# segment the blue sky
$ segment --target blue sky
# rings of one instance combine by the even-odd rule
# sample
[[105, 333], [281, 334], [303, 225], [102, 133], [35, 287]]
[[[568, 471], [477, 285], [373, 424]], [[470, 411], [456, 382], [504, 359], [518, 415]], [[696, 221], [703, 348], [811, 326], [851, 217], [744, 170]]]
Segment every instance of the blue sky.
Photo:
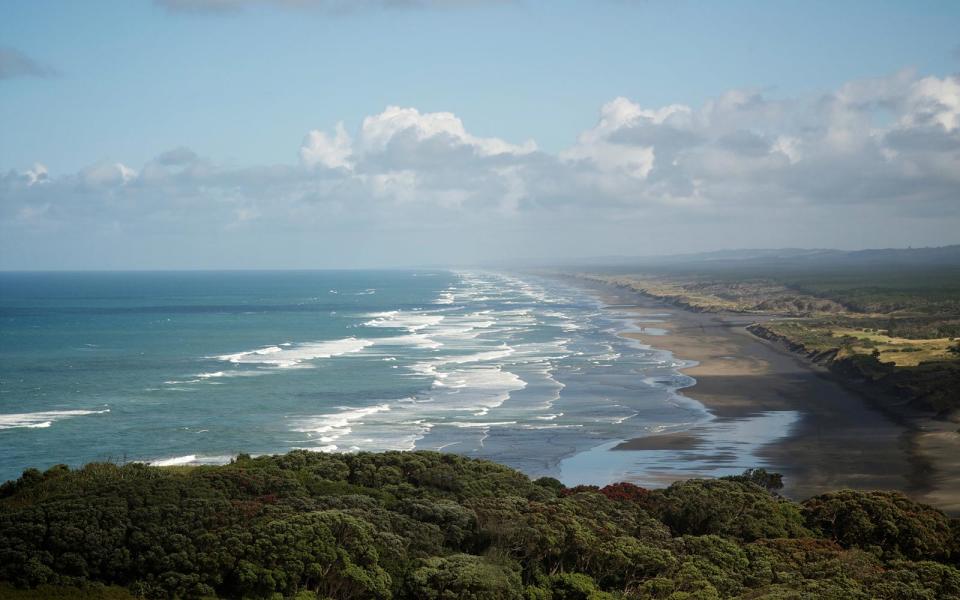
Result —
[[389, 105], [414, 106], [423, 111], [450, 111], [461, 117], [476, 134], [521, 141], [532, 137], [545, 149], [557, 150], [572, 143], [579, 132], [593, 124], [599, 105], [621, 95], [649, 107], [679, 102], [696, 105], [731, 88], [760, 87], [780, 95], [827, 90], [850, 79], [878, 76], [906, 67], [939, 74], [960, 70], [960, 2], [633, 2], [629, 1], [504, 3], [460, 9], [367, 9], [335, 17], [318, 10], [280, 10], [261, 6], [229, 15], [177, 13], [146, 1], [60, 2], [6, 2], [0, 10], [0, 41], [59, 71], [60, 76], [7, 83], [0, 92], [0, 166], [10, 168], [45, 160], [53, 173], [74, 171], [99, 159], [140, 163], [170, 147], [186, 145], [200, 153], [243, 164], [289, 162], [305, 131], [344, 120], [349, 126]]
[[[203, 10], [219, 0], [58, 2], [41, 0], [0, 4], [0, 48], [28, 67], [0, 78], [0, 172], [26, 173], [38, 162], [59, 192], [45, 191], [48, 204], [77, 191], [66, 180], [97, 165], [121, 163], [137, 175], [121, 179], [148, 195], [143, 166], [170, 149], [187, 148], [222, 173], [278, 166], [304, 166], [300, 148], [310, 130], [331, 132], [338, 121], [356, 142], [365, 118], [381, 114], [389, 106], [415, 108], [420, 115], [448, 112], [459, 118], [472, 140], [496, 138], [515, 145], [535, 141], [539, 163], [571, 156], [581, 166], [591, 161], [609, 175], [598, 155], [577, 151], [578, 139], [598, 125], [601, 108], [620, 96], [646, 111], [680, 103], [696, 112], [734, 90], [747, 90], [781, 106], [782, 121], [757, 129], [745, 124], [736, 131], [766, 136], [773, 149], [777, 139], [798, 138], [797, 122], [819, 108], [817, 102], [852, 82], [892, 78], [910, 68], [912, 75], [899, 81], [902, 99], [910, 86], [931, 77], [950, 82], [960, 68], [960, 2], [674, 2], [614, 0], [590, 2], [446, 2], [400, 7], [374, 1], [348, 11], [328, 8], [337, 2], [317, 0], [240, 1], [236, 10]], [[612, 244], [603, 224], [621, 217], [582, 206], [583, 213], [569, 223], [559, 209], [537, 217], [562, 220], [568, 228], [595, 211], [599, 218], [588, 223], [600, 237], [583, 252], [646, 253], [655, 247], [634, 247], [629, 239]], [[425, 173], [371, 159], [362, 166], [356, 157], [348, 166], [353, 184], [415, 171], [421, 183], [447, 169], [431, 162]], [[0, 268], [30, 267], [30, 246], [57, 243], [47, 228], [29, 235], [20, 231], [0, 258]], [[880, 244], [885, 237], [845, 239], [841, 231], [827, 236], [797, 231], [789, 241], [803, 245]], [[917, 122], [899, 100], [875, 104], [874, 124]], [[522, 178], [519, 211], [576, 203], [530, 192], [534, 182]], [[629, 188], [619, 200], [648, 198], [661, 163], [634, 173], [638, 188]], [[926, 211], [956, 217], [942, 199], [955, 189], [949, 177], [937, 183]], [[164, 211], [119, 217], [104, 206], [96, 218], [125, 228], [128, 219], [140, 226]], [[546, 240], [515, 250], [540, 255], [574, 251]], [[529, 223], [512, 216], [484, 225], [506, 231], [524, 231]], [[444, 199], [483, 196], [487, 178], [474, 189], [446, 190]], [[266, 240], [282, 235], [280, 224], [249, 232], [249, 239]], [[5, 225], [13, 228], [14, 215], [37, 216], [34, 208], [19, 206], [4, 213]], [[722, 211], [722, 192], [710, 197], [717, 224], [736, 212]], [[483, 200], [501, 207], [506, 183], [500, 181]], [[94, 267], [108, 254], [107, 249], [69, 267]], [[7, 187], [3, 200], [9, 207], [25, 200], [21, 192]], [[650, 210], [677, 196], [645, 201], [643, 220], [651, 218]], [[923, 243], [922, 226], [908, 239], [889, 239], [898, 243]], [[264, 221], [265, 206], [237, 208]], [[955, 133], [948, 117], [938, 117], [951, 144]], [[151, 247], [132, 253], [154, 265]], [[529, 156], [510, 173], [533, 171]], [[929, 243], [952, 241], [934, 228]], [[403, 257], [416, 263], [429, 254], [412, 251]], [[483, 251], [468, 251], [458, 259], [483, 259]], [[166, 235], [166, 223], [155, 224], [149, 235]], [[956, 159], [952, 149], [929, 165]], [[218, 266], [217, 257], [206, 257], [197, 266]], [[747, 239], [744, 245], [765, 245], [776, 240]], [[264, 184], [261, 200], [280, 192]], [[255, 266], [284, 265], [280, 256]], [[654, 215], [681, 223], [682, 214]], [[503, 168], [486, 165], [483, 172], [503, 174]], [[783, 202], [802, 202], [779, 189]], [[702, 212], [688, 215], [690, 223], [707, 217]], [[637, 112], [625, 127], [647, 118]], [[606, 180], [603, 193], [622, 184]], [[882, 226], [898, 230], [893, 215]], [[874, 150], [893, 161], [890, 148]], [[814, 192], [792, 189], [789, 193], [806, 197]], [[197, 187], [176, 192], [196, 197]], [[34, 266], [56, 267], [54, 258]], [[186, 255], [171, 263], [189, 266]], [[708, 241], [720, 245], [729, 233]], [[455, 146], [480, 147], [461, 140]], [[843, 196], [843, 185], [829, 193]]]

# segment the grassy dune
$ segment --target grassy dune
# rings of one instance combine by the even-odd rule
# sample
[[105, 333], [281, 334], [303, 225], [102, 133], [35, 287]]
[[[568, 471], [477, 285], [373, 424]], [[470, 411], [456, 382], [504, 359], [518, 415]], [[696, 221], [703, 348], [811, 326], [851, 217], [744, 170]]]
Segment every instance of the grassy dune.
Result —
[[952, 261], [953, 254], [937, 255], [937, 261], [912, 263], [912, 251], [884, 251], [883, 256], [851, 259], [846, 255], [818, 261], [774, 260], [712, 262], [690, 261], [665, 266], [655, 264], [609, 272], [595, 272], [582, 275], [590, 279], [632, 289], [688, 309], [709, 312], [732, 312], [758, 315], [758, 324], [749, 329], [758, 335], [781, 342], [853, 381], [866, 381], [871, 391], [942, 416], [955, 416], [960, 409], [960, 259]]

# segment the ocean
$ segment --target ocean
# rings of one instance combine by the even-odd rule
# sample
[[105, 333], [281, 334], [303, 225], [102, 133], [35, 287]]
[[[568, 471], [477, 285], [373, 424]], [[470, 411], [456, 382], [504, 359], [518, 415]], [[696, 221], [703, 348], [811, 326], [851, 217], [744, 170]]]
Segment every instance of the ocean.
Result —
[[[278, 453], [298, 448], [334, 452], [428, 449], [491, 459], [517, 468], [532, 476], [552, 475], [569, 484], [649, 479], [682, 463], [682, 469], [696, 468], [697, 457], [675, 452], [606, 452], [621, 440], [711, 423], [712, 417], [700, 404], [677, 393], [694, 381], [676, 370], [685, 364], [667, 353], [618, 335], [638, 325], [628, 309], [566, 279], [486, 271], [377, 271], [0, 273], [0, 481], [17, 477], [24, 468], [98, 461], [142, 461], [157, 465], [225, 463], [238, 453]], [[742, 441], [745, 431], [756, 436], [730, 464], [699, 467], [732, 472], [758, 463], [751, 452], [785, 424], [763, 422], [782, 413], [737, 424], [718, 424], [716, 435]], [[654, 332], [658, 315], [650, 315], [642, 325]]]

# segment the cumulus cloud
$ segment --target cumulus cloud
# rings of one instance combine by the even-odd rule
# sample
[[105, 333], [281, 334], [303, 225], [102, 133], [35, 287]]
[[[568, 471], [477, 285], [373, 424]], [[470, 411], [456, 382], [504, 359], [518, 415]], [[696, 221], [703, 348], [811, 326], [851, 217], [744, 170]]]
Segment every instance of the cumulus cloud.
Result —
[[445, 112], [420, 114], [416, 109], [391, 106], [381, 113], [364, 119], [361, 129], [359, 141], [364, 152], [383, 152], [393, 140], [399, 136], [408, 135], [413, 137], [413, 141], [418, 144], [437, 139], [445, 139], [450, 145], [470, 148], [479, 156], [492, 156], [502, 154], [527, 154], [536, 150], [536, 144], [531, 140], [517, 146], [497, 138], [478, 138], [467, 133], [461, 120], [451, 113]]
[[[653, 110], [645, 109], [623, 97], [619, 97], [601, 107], [599, 123], [593, 128], [581, 134], [577, 145], [562, 154], [563, 158], [570, 160], [588, 160], [600, 170], [620, 172], [641, 180], [648, 176], [654, 165], [656, 147], [660, 145], [653, 139], [644, 139], [644, 133], [648, 136], [662, 136], [661, 141], [668, 143], [680, 141], [676, 137], [677, 132], [667, 121], [681, 122], [690, 116], [690, 108], [682, 105], [673, 105]], [[619, 136], [626, 131], [633, 135]]]
[[44, 165], [40, 163], [34, 163], [33, 167], [25, 170], [23, 174], [26, 180], [26, 185], [29, 187], [37, 184], [41, 184], [49, 182], [48, 172], [48, 168]]
[[773, 98], [757, 90], [733, 90], [696, 107], [679, 104], [650, 108], [626, 98], [615, 98], [601, 107], [596, 125], [581, 133], [574, 145], [558, 153], [543, 152], [533, 143], [473, 135], [457, 115], [392, 106], [366, 118], [352, 131], [343, 123], [305, 134], [297, 164], [238, 168], [224, 166], [182, 147], [165, 152], [136, 170], [118, 162], [98, 163], [76, 174], [50, 178], [42, 164], [0, 177], [0, 211], [7, 225], [26, 228], [68, 223], [161, 231], [250, 231], [331, 246], [362, 238], [373, 244], [398, 243], [395, 260], [444, 262], [457, 258], [519, 254], [631, 254], [734, 246], [785, 245], [897, 245], [956, 242], [960, 224], [960, 77], [922, 77], [908, 70], [882, 78], [850, 82], [833, 91], [808, 98]]
[[119, 162], [112, 163], [106, 162], [101, 162], [83, 169], [79, 174], [80, 180], [85, 184], [92, 187], [105, 187], [125, 184], [134, 179], [137, 175], [136, 171]]
[[56, 75], [57, 71], [51, 67], [38, 62], [14, 48], [6, 47], [0, 47], [0, 80], [21, 77], [51, 77]]
[[359, 162], [376, 157], [386, 157], [392, 153], [405, 155], [407, 160], [413, 159], [415, 153], [426, 154], [432, 149], [447, 153], [452, 152], [465, 152], [476, 157], [490, 157], [500, 155], [524, 155], [536, 151], [536, 145], [531, 139], [519, 145], [510, 143], [498, 138], [479, 138], [468, 133], [460, 119], [450, 112], [420, 113], [417, 109], [389, 106], [381, 113], [364, 118], [355, 141], [346, 131], [343, 123], [338, 123], [332, 135], [320, 130], [309, 131], [300, 149], [301, 162], [309, 167], [342, 168], [350, 170]]
[[336, 124], [334, 134], [330, 135], [320, 130], [313, 130], [308, 133], [300, 149], [300, 157], [303, 164], [309, 167], [321, 166], [328, 168], [352, 168], [351, 158], [352, 152], [352, 141], [342, 122]]

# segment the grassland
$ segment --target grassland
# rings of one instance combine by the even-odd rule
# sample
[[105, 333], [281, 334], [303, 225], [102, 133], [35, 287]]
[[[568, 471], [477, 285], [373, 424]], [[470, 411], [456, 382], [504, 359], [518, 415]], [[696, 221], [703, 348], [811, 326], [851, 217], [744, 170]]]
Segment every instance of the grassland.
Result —
[[783, 321], [771, 323], [768, 327], [772, 330], [793, 340], [801, 341], [809, 348], [822, 352], [832, 350], [836, 350], [843, 355], [857, 354], [874, 356], [882, 363], [889, 363], [896, 367], [915, 367], [925, 363], [951, 361], [957, 358], [957, 354], [954, 350], [958, 342], [953, 338], [947, 337], [927, 339], [917, 339], [906, 337], [891, 336], [887, 330], [858, 326], [856, 319], [847, 319], [840, 321]]
[[807, 316], [825, 314], [835, 314], [846, 311], [845, 307], [833, 300], [796, 291], [773, 279], [755, 278], [734, 281], [699, 275], [670, 275], [655, 273], [642, 273], [625, 275], [584, 275], [589, 278], [624, 287], [631, 288], [689, 309], [704, 312], [729, 312], [763, 314], [774, 313], [793, 316]]

